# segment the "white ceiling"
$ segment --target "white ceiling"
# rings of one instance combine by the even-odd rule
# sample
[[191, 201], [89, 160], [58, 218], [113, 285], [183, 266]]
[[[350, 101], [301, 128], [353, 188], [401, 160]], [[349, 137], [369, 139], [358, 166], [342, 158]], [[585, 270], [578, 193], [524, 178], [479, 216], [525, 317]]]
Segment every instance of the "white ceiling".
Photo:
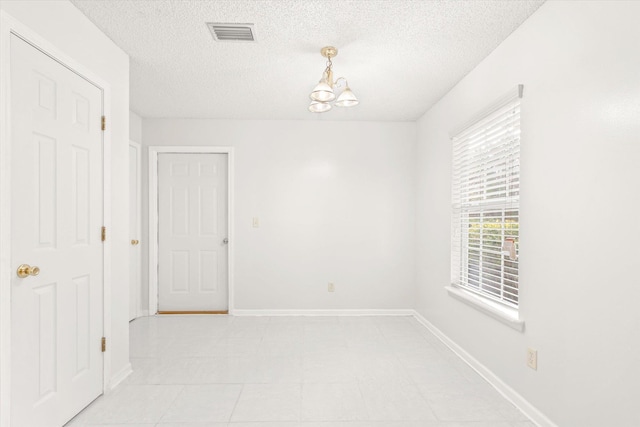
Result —
[[[313, 0], [233, 1], [175, 0], [130, 0], [126, 1], [70, 0], [91, 20], [131, 57], [130, 84], [131, 109], [146, 118], [307, 119], [342, 120], [415, 121], [495, 48], [542, 4], [544, 0], [498, 1], [441, 1], [395, 0], [377, 1]], [[321, 76], [326, 60], [318, 52], [325, 45], [334, 45], [340, 50], [333, 62], [335, 77], [344, 76], [360, 101], [358, 106], [346, 109], [336, 108], [324, 114], [308, 113], [309, 93]], [[255, 23], [258, 43], [228, 43], [214, 42], [205, 22]]]

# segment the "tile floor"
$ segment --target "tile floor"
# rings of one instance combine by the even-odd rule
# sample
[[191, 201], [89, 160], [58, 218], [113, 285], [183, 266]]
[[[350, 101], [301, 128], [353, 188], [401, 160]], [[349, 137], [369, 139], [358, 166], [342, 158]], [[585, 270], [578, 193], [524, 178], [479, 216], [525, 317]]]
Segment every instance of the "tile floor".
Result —
[[195, 316], [156, 316], [137, 319], [130, 324], [130, 350], [133, 372], [124, 383], [107, 395], [99, 398], [69, 423], [68, 427], [110, 426], [135, 427], [493, 427], [536, 427], [529, 420], [412, 317], [245, 317]]

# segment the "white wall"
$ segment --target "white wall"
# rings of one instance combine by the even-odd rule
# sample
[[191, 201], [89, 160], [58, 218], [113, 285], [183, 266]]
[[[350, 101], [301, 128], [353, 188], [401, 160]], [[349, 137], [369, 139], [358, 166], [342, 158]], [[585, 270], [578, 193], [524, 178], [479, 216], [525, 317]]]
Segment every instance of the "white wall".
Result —
[[120, 49], [92, 23], [74, 6], [68, 1], [4, 1], [0, 2], [0, 9], [30, 28], [65, 54], [88, 69], [110, 85], [111, 93], [111, 106], [106, 115], [111, 134], [110, 148], [111, 152], [111, 189], [113, 197], [111, 204], [111, 226], [108, 232], [109, 243], [107, 247], [111, 252], [111, 283], [106, 283], [111, 292], [111, 334], [107, 337], [110, 350], [111, 379], [129, 366], [128, 317], [128, 213], [128, 176], [120, 172], [128, 169], [129, 111], [129, 57]]
[[[235, 309], [404, 309], [412, 307], [414, 295], [414, 221], [415, 197], [413, 159], [415, 152], [415, 123], [335, 122], [320, 121], [143, 120], [143, 142], [145, 146], [162, 145], [214, 145], [235, 147]], [[143, 195], [143, 218], [147, 217], [147, 196]], [[260, 228], [252, 228], [252, 217], [260, 217]], [[335, 293], [327, 293], [327, 282], [335, 282]], [[147, 188], [145, 169], [142, 188]], [[146, 270], [143, 281], [145, 289], [148, 281]], [[147, 247], [144, 243], [145, 265]], [[144, 234], [143, 243], [149, 241]]]
[[[640, 127], [640, 2], [547, 2], [418, 122], [417, 172], [417, 266], [418, 306], [420, 313], [556, 423], [562, 427], [613, 426], [640, 426], [640, 392], [640, 281], [637, 270], [640, 263]], [[449, 283], [450, 171], [451, 154], [449, 134], [519, 82], [525, 85], [522, 107], [521, 266], [521, 314], [526, 323], [525, 333], [519, 333], [448, 296], [443, 287]], [[525, 367], [526, 347], [538, 349], [538, 371]]]
[[139, 115], [132, 111], [129, 111], [129, 139], [135, 142], [141, 143], [142, 139], [142, 119]]

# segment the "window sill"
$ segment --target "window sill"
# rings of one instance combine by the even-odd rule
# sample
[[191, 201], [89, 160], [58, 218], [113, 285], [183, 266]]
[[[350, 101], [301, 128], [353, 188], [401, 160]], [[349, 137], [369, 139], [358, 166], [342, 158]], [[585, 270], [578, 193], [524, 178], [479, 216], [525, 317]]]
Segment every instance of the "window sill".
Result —
[[474, 308], [495, 319], [517, 331], [522, 332], [524, 331], [525, 324], [524, 320], [519, 319], [517, 310], [510, 308], [473, 294], [452, 286], [446, 286], [445, 288], [450, 296]]

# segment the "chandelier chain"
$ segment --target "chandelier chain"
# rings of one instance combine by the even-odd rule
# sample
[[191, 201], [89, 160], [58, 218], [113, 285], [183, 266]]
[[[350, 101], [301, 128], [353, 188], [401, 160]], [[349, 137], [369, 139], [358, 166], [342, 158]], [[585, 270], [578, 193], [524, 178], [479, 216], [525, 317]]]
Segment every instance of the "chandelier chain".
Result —
[[328, 59], [326, 63], [326, 68], [327, 66], [326, 71], [331, 70], [332, 66], [331, 56], [328, 56]]

